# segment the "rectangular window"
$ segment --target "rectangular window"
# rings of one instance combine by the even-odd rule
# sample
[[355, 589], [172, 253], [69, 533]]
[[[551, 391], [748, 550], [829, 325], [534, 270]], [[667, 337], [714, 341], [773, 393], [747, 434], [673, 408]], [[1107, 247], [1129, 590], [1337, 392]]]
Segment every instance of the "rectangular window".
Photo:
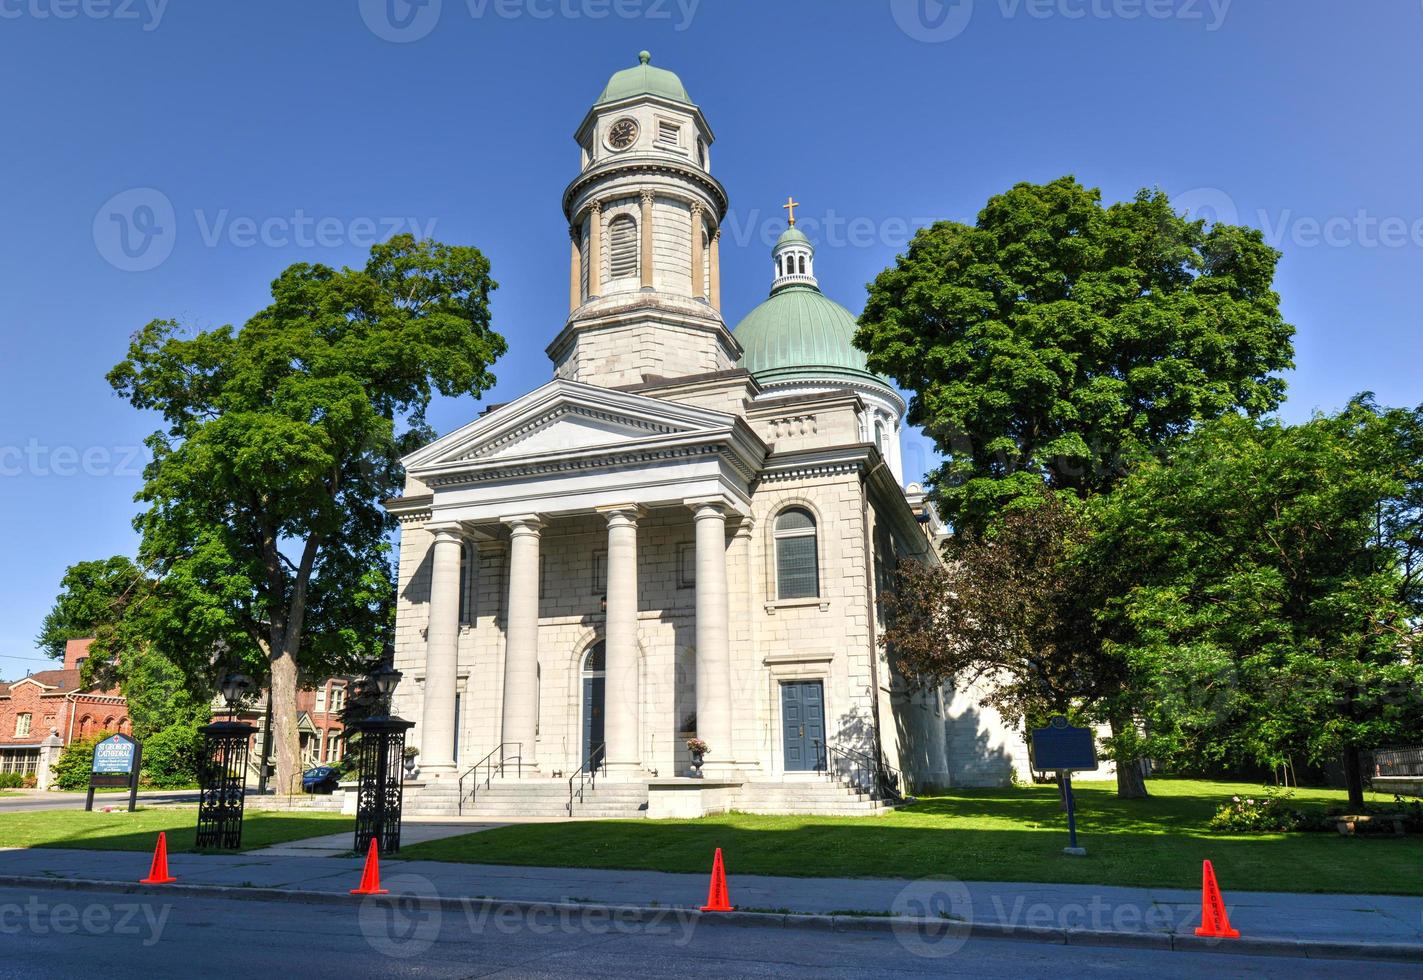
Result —
[[782, 600], [817, 597], [819, 595], [816, 540], [814, 536], [783, 537], [776, 542], [778, 570], [778, 598]]
[[318, 712], [324, 712], [326, 709], [327, 691], [325, 685], [316, 690], [315, 701], [315, 710]]
[[684, 543], [678, 547], [678, 587], [682, 589], [694, 588], [696, 583], [696, 548], [694, 543]]
[[592, 559], [592, 580], [591, 587], [594, 595], [605, 595], [607, 587], [607, 550], [598, 550], [593, 552]]
[[23, 738], [29, 736], [31, 731], [32, 715], [27, 712], [16, 717], [15, 737]]
[[346, 692], [344, 686], [333, 686], [331, 690], [330, 701], [330, 713], [338, 713], [344, 709], [345, 696]]
[[660, 144], [675, 147], [680, 145], [680, 132], [681, 128], [678, 124], [664, 120], [659, 122], [658, 141]]

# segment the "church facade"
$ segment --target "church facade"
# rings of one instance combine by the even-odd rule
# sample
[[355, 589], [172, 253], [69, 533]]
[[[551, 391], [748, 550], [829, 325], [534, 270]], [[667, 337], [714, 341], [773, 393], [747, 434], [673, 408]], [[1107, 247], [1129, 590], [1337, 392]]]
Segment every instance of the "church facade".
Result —
[[[905, 402], [851, 344], [856, 318], [819, 291], [812, 242], [791, 224], [772, 252], [771, 296], [731, 330], [721, 307], [720, 229], [730, 201], [711, 169], [714, 132], [675, 74], [654, 66], [645, 52], [636, 67], [616, 73], [577, 131], [580, 168], [562, 198], [570, 232], [569, 318], [546, 349], [554, 367], [548, 384], [484, 414], [405, 459], [406, 491], [387, 505], [402, 523], [395, 665], [405, 674], [394, 708], [414, 722], [420, 772], [411, 791], [430, 809], [476, 807], [495, 797], [493, 782], [519, 787], [530, 798], [596, 771], [599, 787], [621, 786], [637, 812], [687, 814], [727, 808], [839, 812], [839, 803], [958, 785], [1003, 783], [1027, 770], [1023, 740], [964, 691], [907, 692], [878, 638], [881, 596], [900, 562], [935, 562], [942, 526], [916, 485], [906, 491], [899, 446]], [[694, 736], [707, 744], [704, 759], [694, 759], [686, 743]]]

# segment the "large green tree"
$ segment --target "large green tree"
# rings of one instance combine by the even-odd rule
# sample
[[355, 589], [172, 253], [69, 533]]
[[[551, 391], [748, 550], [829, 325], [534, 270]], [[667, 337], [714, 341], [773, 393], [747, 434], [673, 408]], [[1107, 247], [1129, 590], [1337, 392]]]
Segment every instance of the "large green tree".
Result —
[[1109, 643], [1152, 684], [1139, 703], [1150, 724], [1196, 759], [1278, 765], [1291, 759], [1342, 759], [1352, 805], [1363, 807], [1362, 753], [1397, 740], [1410, 743], [1423, 736], [1423, 668], [1419, 641], [1423, 612], [1423, 410], [1384, 410], [1363, 396], [1335, 417], [1319, 416], [1297, 427], [1227, 415], [1186, 438], [1170, 460], [1142, 464], [1114, 493], [1093, 502], [1098, 525], [1093, 566], [1118, 580], [1102, 621]]
[[166, 591], [161, 613], [150, 626], [163, 649], [186, 651], [185, 673], [199, 675], [241, 665], [271, 682], [278, 788], [293, 792], [299, 778], [296, 696], [299, 676], [344, 672], [379, 656], [391, 633], [394, 597], [389, 538], [394, 524], [380, 502], [401, 490], [400, 457], [433, 436], [424, 418], [433, 395], [477, 395], [495, 383], [489, 367], [505, 350], [505, 340], [491, 329], [489, 261], [475, 248], [415, 240], [407, 234], [375, 247], [362, 270], [300, 264], [289, 267], [271, 286], [272, 303], [236, 330], [229, 325], [187, 337], [174, 321], [153, 321], [133, 336], [127, 358], [108, 375], [113, 388], [138, 408], [156, 411], [165, 424], [147, 440], [154, 456], [137, 499], [148, 507], [135, 521], [141, 536], [140, 560]]
[[1285, 385], [1278, 372], [1292, 365], [1292, 329], [1282, 318], [1272, 283], [1279, 256], [1254, 229], [1188, 220], [1175, 212], [1164, 193], [1143, 191], [1132, 200], [1103, 207], [1100, 193], [1067, 176], [1045, 185], [1021, 184], [989, 200], [973, 226], [942, 221], [917, 233], [905, 254], [872, 282], [857, 338], [873, 369], [889, 375], [911, 394], [909, 421], [927, 430], [946, 461], [928, 476], [941, 511], [955, 528], [985, 528], [1004, 504], [1051, 488], [1083, 496], [1111, 488], [1131, 460], [1155, 451], [1196, 422], [1236, 410], [1259, 416], [1277, 407]]

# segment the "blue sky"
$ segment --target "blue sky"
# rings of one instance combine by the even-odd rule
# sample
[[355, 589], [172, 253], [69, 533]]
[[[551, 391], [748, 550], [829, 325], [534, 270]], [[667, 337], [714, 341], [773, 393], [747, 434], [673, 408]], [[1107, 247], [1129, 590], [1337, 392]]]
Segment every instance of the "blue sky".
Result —
[[[713, 165], [734, 203], [724, 236], [724, 307], [733, 323], [765, 296], [783, 201], [792, 193], [820, 250], [817, 269], [826, 293], [858, 312], [866, 283], [902, 249], [911, 227], [940, 217], [970, 220], [988, 196], [1017, 182], [1074, 173], [1114, 200], [1155, 184], [1198, 212], [1260, 226], [1285, 254], [1278, 284], [1299, 337], [1286, 418], [1300, 419], [1370, 388], [1388, 405], [1423, 401], [1417, 285], [1423, 260], [1423, 133], [1418, 124], [1423, 5], [1417, 0], [956, 0], [427, 0], [243, 0], [0, 0], [0, 77], [6, 93], [0, 161], [0, 500], [7, 559], [0, 568], [0, 677], [43, 666], [32, 640], [69, 563], [131, 551], [141, 440], [155, 424], [120, 401], [103, 380], [134, 330], [154, 317], [175, 317], [197, 328], [242, 321], [265, 303], [269, 281], [292, 261], [361, 264], [370, 238], [413, 226], [486, 251], [500, 283], [494, 317], [511, 344], [490, 399], [505, 400], [549, 378], [544, 348], [565, 317], [567, 237], [558, 201], [578, 162], [572, 133], [610, 75], [650, 48], [657, 64], [677, 70], [718, 133]], [[467, 421], [479, 406], [446, 400], [430, 413], [441, 432]], [[911, 438], [906, 460], [926, 459], [927, 446]]]

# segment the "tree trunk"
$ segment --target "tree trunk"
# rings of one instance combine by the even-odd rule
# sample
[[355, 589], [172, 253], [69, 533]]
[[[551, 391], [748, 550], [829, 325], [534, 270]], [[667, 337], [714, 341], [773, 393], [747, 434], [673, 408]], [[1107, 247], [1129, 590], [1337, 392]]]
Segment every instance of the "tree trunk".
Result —
[[[1139, 759], [1126, 759], [1116, 758], [1116, 774], [1119, 799], [1146, 799], [1149, 795], [1144, 780], [1142, 767]], [[1130, 722], [1122, 723], [1112, 718], [1110, 725], [1114, 742], [1118, 742], [1118, 736]]]
[[1363, 814], [1365, 810], [1363, 764], [1360, 750], [1355, 746], [1347, 746], [1343, 753], [1344, 772], [1350, 811], [1354, 814]]
[[283, 645], [277, 647], [270, 660], [271, 707], [270, 728], [273, 740], [276, 769], [276, 793], [282, 796], [299, 792], [301, 779], [297, 702], [297, 673], [296, 658]]

